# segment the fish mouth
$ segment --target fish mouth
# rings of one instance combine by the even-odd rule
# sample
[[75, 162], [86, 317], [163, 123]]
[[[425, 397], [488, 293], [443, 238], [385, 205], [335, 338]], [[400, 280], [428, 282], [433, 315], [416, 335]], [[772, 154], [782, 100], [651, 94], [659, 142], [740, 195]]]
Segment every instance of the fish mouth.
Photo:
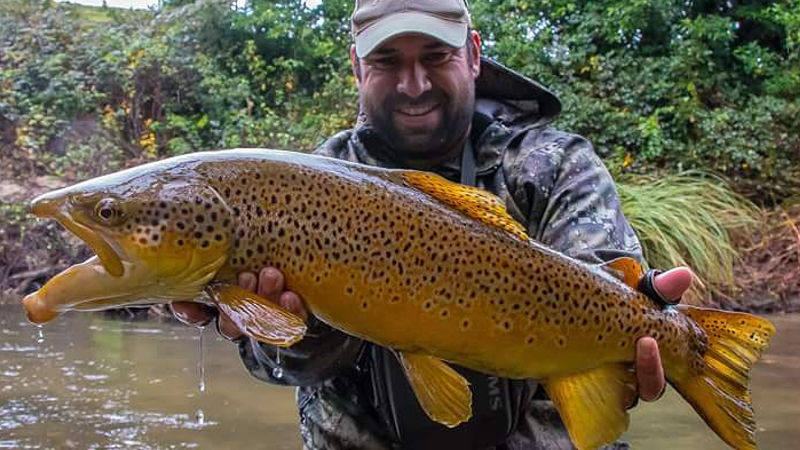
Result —
[[32, 201], [31, 213], [40, 218], [55, 219], [65, 228], [85, 242], [97, 254], [82, 263], [73, 265], [56, 275], [37, 291], [26, 296], [22, 302], [29, 320], [35, 323], [47, 322], [53, 319], [61, 312], [68, 309], [98, 310], [118, 306], [126, 300], [138, 294], [136, 284], [131, 282], [131, 278], [141, 278], [133, 264], [122, 260], [120, 255], [102, 233], [77, 220], [69, 211], [71, 205], [67, 199], [46, 194]]
[[124, 273], [124, 267], [118, 251], [111, 244], [101, 233], [76, 220], [68, 211], [68, 201], [51, 198], [46, 195], [33, 200], [30, 211], [39, 218], [52, 218], [59, 222], [62, 226], [85, 242], [94, 252], [107, 273], [115, 277], [121, 277]]
[[135, 283], [126, 282], [124, 277], [114, 277], [109, 274], [95, 255], [84, 262], [71, 266], [53, 277], [37, 291], [26, 296], [22, 302], [29, 320], [35, 323], [47, 322], [53, 319], [61, 312], [68, 309], [85, 310], [100, 310], [122, 305], [134, 304], [128, 300], [139, 297], [140, 292]]
[[201, 296], [204, 288], [216, 275], [227, 259], [227, 252], [223, 247], [214, 252], [200, 255], [195, 247], [190, 245], [179, 247], [171, 246], [172, 239], [162, 238], [158, 247], [144, 251], [135, 245], [126, 246], [124, 232], [117, 239], [92, 222], [87, 209], [96, 203], [90, 198], [46, 194], [31, 203], [31, 212], [38, 217], [55, 219], [64, 227], [85, 242], [97, 254], [84, 262], [70, 267], [54, 276], [37, 291], [25, 297], [23, 303], [30, 321], [40, 323], [52, 320], [60, 313], [69, 310], [100, 310], [123, 306], [144, 305], [180, 300], [193, 300]]

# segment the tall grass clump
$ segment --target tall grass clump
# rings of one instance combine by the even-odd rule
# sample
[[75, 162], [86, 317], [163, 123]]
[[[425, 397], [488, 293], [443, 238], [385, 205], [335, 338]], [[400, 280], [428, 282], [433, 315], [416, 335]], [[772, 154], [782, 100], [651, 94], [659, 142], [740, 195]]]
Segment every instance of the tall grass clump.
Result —
[[732, 191], [727, 182], [718, 176], [698, 171], [692, 171], [658, 177], [647, 176], [621, 182], [618, 186], [623, 211], [642, 243], [644, 259], [651, 268], [669, 268], [679, 266], [690, 266], [697, 276], [694, 292], [690, 296], [690, 300], [701, 301], [704, 294], [732, 288], [734, 284], [734, 264], [738, 257], [738, 253], [732, 242], [732, 234], [758, 226], [760, 212], [752, 203], [742, 196]]

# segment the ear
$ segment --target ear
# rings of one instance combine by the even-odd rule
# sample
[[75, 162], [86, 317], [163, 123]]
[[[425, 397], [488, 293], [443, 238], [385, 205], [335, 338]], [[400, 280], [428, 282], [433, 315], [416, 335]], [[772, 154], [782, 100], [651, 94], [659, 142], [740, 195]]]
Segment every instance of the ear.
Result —
[[478, 32], [472, 29], [470, 36], [468, 36], [468, 39], [471, 39], [473, 44], [470, 49], [472, 52], [472, 65], [470, 68], [474, 79], [477, 79], [480, 74], [480, 70], [481, 44], [481, 38]]
[[350, 50], [350, 58], [351, 66], [354, 77], [357, 87], [361, 88], [360, 87], [361, 77], [361, 68], [359, 67], [360, 61], [356, 54], [356, 49], [355, 45], [351, 45]]

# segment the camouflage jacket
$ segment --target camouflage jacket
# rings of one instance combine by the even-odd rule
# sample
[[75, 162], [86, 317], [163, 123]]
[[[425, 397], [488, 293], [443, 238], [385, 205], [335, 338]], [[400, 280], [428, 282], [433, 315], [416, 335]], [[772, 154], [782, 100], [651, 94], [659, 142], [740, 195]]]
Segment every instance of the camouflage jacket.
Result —
[[[491, 61], [484, 60], [476, 89], [476, 106], [470, 139], [475, 157], [476, 185], [503, 198], [510, 214], [526, 227], [531, 237], [561, 252], [589, 262], [600, 262], [622, 256], [641, 258], [640, 244], [621, 211], [613, 181], [589, 142], [578, 136], [555, 130], [548, 125], [561, 108], [558, 100], [543, 87]], [[365, 350], [372, 345], [333, 329], [312, 318], [308, 336], [295, 346], [280, 351], [281, 378], [272, 376], [277, 361], [275, 348], [246, 339], [239, 342], [240, 353], [246, 367], [256, 377], [267, 382], [299, 386], [297, 397], [301, 423], [300, 428], [305, 447], [311, 450], [403, 448], [391, 439], [392, 435], [376, 406], [368, 365], [364, 363]], [[514, 431], [503, 441], [490, 449], [572, 449], [571, 445], [553, 404], [534, 391], [536, 384], [531, 382], [516, 396], [524, 403]], [[339, 133], [316, 150], [317, 154], [383, 167], [401, 167], [382, 141], [369, 126], [360, 121], [354, 129]], [[430, 169], [453, 181], [460, 181], [461, 159]]]

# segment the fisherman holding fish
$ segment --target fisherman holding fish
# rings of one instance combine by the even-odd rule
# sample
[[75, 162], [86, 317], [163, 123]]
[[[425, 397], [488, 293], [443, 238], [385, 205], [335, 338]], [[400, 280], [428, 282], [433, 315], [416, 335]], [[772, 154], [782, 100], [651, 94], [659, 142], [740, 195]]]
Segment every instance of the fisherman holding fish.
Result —
[[[471, 28], [466, 0], [357, 0], [352, 18], [353, 45], [350, 54], [360, 98], [360, 111], [356, 127], [330, 138], [314, 153], [375, 166], [431, 171], [454, 181], [491, 191], [505, 201], [508, 213], [524, 226], [529, 235], [550, 248], [586, 262], [599, 263], [625, 256], [642, 260], [640, 244], [621, 211], [613, 181], [589, 142], [578, 136], [558, 131], [549, 126], [562, 108], [556, 96], [541, 85], [481, 55], [479, 34]], [[306, 449], [444, 448], [549, 449], [573, 448], [557, 412], [535, 381], [502, 379], [459, 368], [474, 389], [473, 419], [452, 430], [429, 420], [419, 407], [390, 351], [337, 331], [308, 314], [300, 295], [285, 289], [282, 272], [268, 266], [258, 274], [244, 273], [239, 276], [239, 285], [272, 300], [307, 320], [309, 330], [304, 340], [285, 350], [249, 338], [224, 314], [198, 303], [174, 303], [175, 316], [188, 323], [203, 324], [216, 318], [219, 332], [237, 344], [244, 364], [254, 376], [268, 383], [297, 385], [301, 433]], [[644, 337], [637, 342], [635, 366], [640, 398], [649, 401], [659, 398], [666, 385], [656, 340]], [[660, 274], [649, 272], [640, 286], [650, 297], [664, 303], [677, 301], [692, 281], [689, 269], [679, 268]], [[609, 447], [626, 448], [620, 442]]]

